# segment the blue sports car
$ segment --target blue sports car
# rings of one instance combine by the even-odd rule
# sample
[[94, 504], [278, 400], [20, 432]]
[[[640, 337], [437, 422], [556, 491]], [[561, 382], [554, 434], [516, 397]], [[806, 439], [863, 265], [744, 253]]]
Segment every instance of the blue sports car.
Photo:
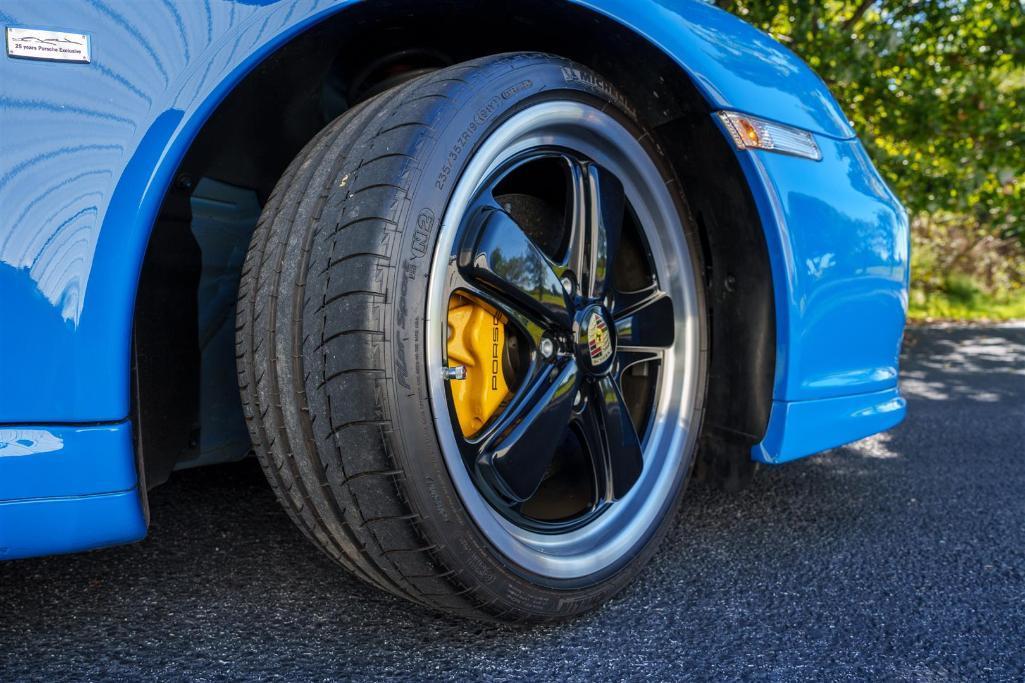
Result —
[[0, 0], [0, 88], [0, 560], [78, 551], [143, 539], [148, 525], [147, 492], [179, 469], [257, 456], [284, 509], [315, 545], [364, 582], [427, 607], [473, 618], [521, 622], [565, 618], [598, 606], [637, 575], [673, 522], [691, 475], [728, 488], [743, 485], [758, 466], [800, 458], [893, 427], [905, 417], [897, 366], [907, 304], [909, 237], [906, 213], [876, 170], [825, 84], [794, 54], [737, 18], [699, 0]]

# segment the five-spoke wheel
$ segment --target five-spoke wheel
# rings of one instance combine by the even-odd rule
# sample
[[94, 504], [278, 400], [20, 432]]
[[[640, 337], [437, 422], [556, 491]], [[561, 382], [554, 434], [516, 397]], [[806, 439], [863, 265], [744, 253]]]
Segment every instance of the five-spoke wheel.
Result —
[[[443, 372], [431, 373], [436, 424], [455, 483], [475, 520], [505, 553], [532, 571], [559, 578], [587, 575], [614, 565], [666, 508], [684, 476], [693, 443], [701, 380], [699, 291], [680, 206], [647, 148], [618, 120], [581, 102], [544, 102], [517, 115], [493, 132], [466, 169], [446, 213], [431, 278], [430, 304], [437, 322], [453, 296], [477, 302], [504, 322], [502, 365], [509, 395], [483, 425], [469, 433], [461, 427], [460, 404]], [[450, 330], [440, 324], [428, 326], [429, 366], [446, 368], [453, 364], [447, 353]]]
[[[629, 279], [647, 282], [642, 289], [627, 289], [615, 281], [614, 268], [625, 229], [637, 229], [621, 183], [612, 173], [575, 151], [548, 146], [512, 158], [484, 181], [469, 204], [458, 230], [448, 282], [450, 292], [468, 295], [500, 313], [506, 322], [506, 353], [518, 355], [504, 363], [515, 368], [515, 391], [488, 424], [471, 435], [459, 434], [459, 448], [477, 483], [492, 504], [509, 519], [531, 529], [558, 531], [581, 525], [630, 491], [644, 467], [641, 440], [646, 423], [635, 424], [623, 390], [624, 373], [644, 362], [657, 374], [663, 354], [673, 345], [675, 323], [671, 298], [661, 287], [650, 265]], [[575, 482], [560, 482], [560, 494], [577, 485], [576, 496], [562, 504], [531, 505], [545, 481], [563, 471], [566, 460], [577, 463]], [[566, 189], [537, 187], [537, 181], [560, 184]], [[531, 212], [530, 198], [549, 210]], [[557, 518], [538, 518], [540, 507]], [[633, 233], [629, 245], [646, 245]], [[542, 235], [537, 242], [528, 233]], [[556, 195], [554, 203], [543, 194]]]

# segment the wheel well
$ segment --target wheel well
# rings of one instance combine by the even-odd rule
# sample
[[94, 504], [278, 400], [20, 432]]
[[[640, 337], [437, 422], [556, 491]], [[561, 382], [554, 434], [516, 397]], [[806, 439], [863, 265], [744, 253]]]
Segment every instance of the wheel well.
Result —
[[589, 66], [615, 84], [638, 109], [639, 119], [656, 133], [681, 180], [701, 236], [710, 311], [711, 362], [703, 448], [697, 472], [726, 482], [751, 472], [750, 447], [762, 438], [767, 423], [775, 367], [774, 310], [768, 255], [759, 217], [736, 157], [712, 122], [708, 106], [685, 72], [662, 51], [617, 22], [579, 6], [545, 0], [481, 3], [451, 0], [430, 3], [396, 0], [355, 5], [338, 13], [286, 44], [249, 73], [230, 93], [201, 129], [180, 165], [156, 221], [144, 264], [135, 314], [133, 408], [147, 482], [151, 487], [165, 480], [176, 463], [195, 457], [199, 433], [208, 426], [200, 407], [202, 361], [196, 320], [200, 274], [205, 266], [192, 227], [197, 186], [202, 179], [253, 193], [262, 206], [288, 163], [319, 130], [353, 104], [418, 73], [492, 53], [533, 50], [563, 55]]

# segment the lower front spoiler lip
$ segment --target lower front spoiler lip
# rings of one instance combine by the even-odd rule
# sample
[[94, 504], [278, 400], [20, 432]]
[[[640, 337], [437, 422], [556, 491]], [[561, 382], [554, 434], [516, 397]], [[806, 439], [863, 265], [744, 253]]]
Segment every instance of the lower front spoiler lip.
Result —
[[27, 499], [0, 502], [0, 560], [5, 560], [75, 552], [134, 542], [146, 537], [147, 529], [143, 499], [137, 487], [127, 491], [71, 497]]
[[146, 497], [139, 487], [132, 436], [132, 423], [125, 421], [101, 424], [7, 424], [0, 426], [0, 560], [82, 551], [141, 540], [147, 533]]
[[896, 386], [883, 391], [804, 401], [773, 401], [768, 425], [764, 439], [752, 448], [752, 457], [755, 461], [768, 464], [779, 464], [849, 443], [891, 428], [901, 423], [906, 415], [906, 402]]

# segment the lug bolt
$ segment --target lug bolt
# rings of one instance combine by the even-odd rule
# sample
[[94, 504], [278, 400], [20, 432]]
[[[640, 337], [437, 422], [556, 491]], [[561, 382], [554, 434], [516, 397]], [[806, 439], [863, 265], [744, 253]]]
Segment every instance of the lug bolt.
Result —
[[447, 381], [458, 380], [465, 380], [467, 375], [467, 371], [465, 366], [456, 366], [452, 367], [442, 367], [442, 378]]
[[540, 341], [539, 350], [542, 356], [546, 358], [551, 357], [555, 350], [555, 346], [551, 339], [545, 338]]

